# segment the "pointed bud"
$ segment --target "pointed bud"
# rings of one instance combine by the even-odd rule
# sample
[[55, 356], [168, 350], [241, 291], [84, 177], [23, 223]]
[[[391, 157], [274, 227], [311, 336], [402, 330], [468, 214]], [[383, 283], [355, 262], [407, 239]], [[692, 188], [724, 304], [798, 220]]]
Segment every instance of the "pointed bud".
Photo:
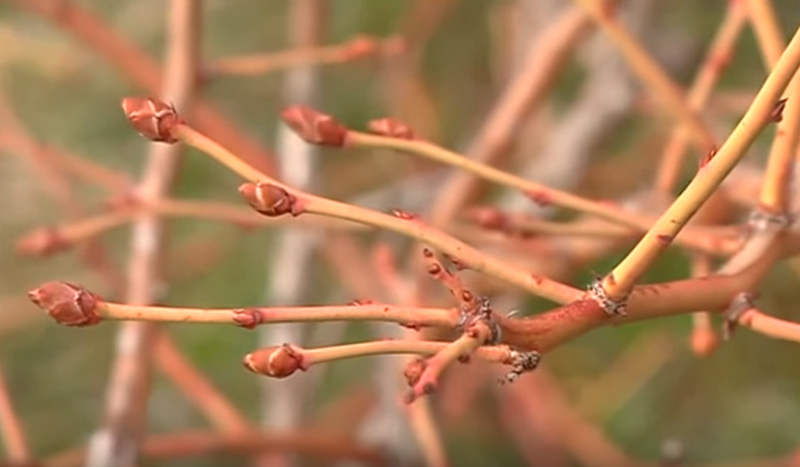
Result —
[[275, 217], [289, 213], [297, 216], [297, 198], [281, 187], [268, 183], [256, 182], [258, 183], [247, 183], [243, 184], [238, 188], [241, 195], [253, 209], [262, 214], [269, 217]]
[[102, 317], [96, 312], [101, 301], [100, 297], [77, 285], [66, 282], [53, 281], [49, 282], [29, 291], [28, 295], [32, 302], [44, 310], [61, 325], [79, 327], [96, 325], [102, 321]]
[[344, 144], [348, 129], [332, 117], [309, 107], [297, 106], [293, 106], [285, 109], [281, 112], [281, 116], [285, 123], [302, 139], [311, 144], [336, 147], [342, 147]]
[[368, 124], [368, 128], [372, 133], [393, 138], [409, 140], [415, 140], [416, 136], [412, 129], [407, 125], [397, 120], [388, 118], [372, 120]]
[[284, 378], [290, 376], [299, 369], [305, 371], [308, 367], [304, 360], [301, 349], [284, 343], [283, 345], [264, 348], [246, 355], [243, 360], [244, 367], [252, 372], [276, 378]]
[[184, 123], [173, 106], [162, 101], [150, 98], [127, 97], [122, 100], [121, 106], [126, 116], [136, 131], [145, 137], [153, 141], [172, 144], [178, 141], [172, 134], [173, 129], [178, 125]]

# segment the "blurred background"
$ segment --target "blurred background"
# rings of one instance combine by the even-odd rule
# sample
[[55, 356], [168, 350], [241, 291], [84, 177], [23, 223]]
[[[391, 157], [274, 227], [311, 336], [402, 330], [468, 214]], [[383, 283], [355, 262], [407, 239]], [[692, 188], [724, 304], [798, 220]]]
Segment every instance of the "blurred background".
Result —
[[[393, 206], [420, 213], [433, 204], [451, 170], [408, 154], [383, 150], [311, 148], [286, 132], [278, 114], [287, 105], [305, 101], [355, 128], [365, 129], [369, 120], [391, 116], [408, 123], [420, 136], [457, 151], [467, 151], [514, 78], [532, 67], [529, 53], [554, 38], [545, 34], [576, 5], [554, 0], [268, 0], [203, 0], [202, 5], [202, 72], [197, 94], [244, 135], [273, 154], [283, 176], [298, 180], [311, 192], [386, 211]], [[72, 11], [79, 8], [158, 63], [165, 59], [169, 2], [156, 0], [129, 1], [0, 1], [0, 342], [0, 360], [7, 388], [34, 455], [41, 460], [87, 442], [101, 423], [115, 348], [116, 322], [79, 330], [58, 326], [27, 301], [25, 291], [48, 279], [78, 282], [110, 299], [122, 299], [104, 275], [88, 267], [78, 249], [43, 256], [20, 254], [16, 244], [33, 230], [103, 215], [109, 199], [123, 194], [141, 176], [149, 143], [133, 131], [118, 106], [122, 96], [155, 94], [103, 50], [104, 43]], [[771, 462], [791, 454], [800, 441], [800, 359], [795, 345], [741, 330], [707, 357], [698, 357], [691, 349], [692, 318], [687, 315], [596, 330], [547, 354], [547, 391], [513, 392], [496, 384], [497, 369], [466, 364], [448, 371], [440, 391], [428, 400], [451, 466], [598, 465], [590, 453], [596, 436], [630, 461], [655, 465], [678, 453], [688, 466]], [[590, 30], [577, 40], [553, 82], [517, 124], [493, 165], [593, 199], [625, 200], [651, 187], [674, 122], [655, 112], [652, 96], [630, 71], [612, 43]], [[249, 421], [277, 431], [314, 430], [334, 436], [345, 434], [381, 448], [407, 465], [425, 465], [402, 404], [402, 357], [362, 358], [328, 364], [285, 380], [267, 381], [242, 369], [241, 357], [262, 345], [292, 337], [309, 346], [359, 341], [394, 333], [393, 328], [353, 322], [249, 331], [227, 325], [165, 325], [185, 357], [213, 383]], [[158, 302], [174, 306], [241, 307], [250, 305], [341, 304], [360, 297], [397, 303], [398, 297], [362, 297], [332, 266], [324, 245], [335, 237], [320, 229], [248, 228], [207, 219], [169, 217], [168, 246]], [[622, 0], [620, 20], [678, 84], [689, 86], [731, 2], [721, 0]], [[767, 73], [751, 28], [744, 26], [729, 64], [701, 115], [719, 138], [724, 138], [747, 107]], [[556, 249], [504, 250], [509, 244], [473, 231], [458, 234], [488, 251], [582, 287], [594, 276], [608, 271], [627, 251], [627, 245], [605, 246], [576, 266], [549, 268], [561, 253]], [[187, 150], [170, 198], [243, 204], [236, 190], [240, 179], [198, 151]], [[147, 413], [151, 434], [210, 428], [208, 420], [169, 379], [156, 371]], [[297, 63], [254, 72], [214, 69], [220, 59], [312, 47], [349, 45], [360, 34], [375, 38], [372, 50], [350, 57], [345, 47]], [[797, 319], [797, 274], [791, 261], [779, 264], [762, 287], [762, 307], [773, 315]], [[493, 188], [481, 191], [476, 202], [568, 220], [569, 213], [540, 209], [523, 196]], [[410, 246], [393, 234], [359, 234], [356, 239], [368, 258], [377, 242], [391, 247], [406, 279], [414, 272]], [[691, 255], [675, 247], [647, 274], [646, 282], [673, 280], [691, 275]], [[126, 222], [103, 233], [102, 242], [112, 264], [125, 268], [133, 230]], [[140, 466], [252, 465], [250, 458], [233, 453], [182, 459], [144, 459]], [[486, 286], [496, 298], [527, 315], [550, 309], [549, 303]], [[800, 15], [796, 1], [773, 0], [787, 38], [796, 29]], [[64, 169], [63, 160], [89, 162], [112, 172], [93, 177]], [[756, 172], [770, 146], [771, 132], [764, 133], [746, 160]], [[692, 176], [699, 155], [690, 151], [674, 193]], [[63, 179], [81, 212], [64, 209]], [[317, 19], [304, 39], [297, 31], [304, 14]], [[323, 465], [302, 454], [281, 460], [299, 465]], [[575, 417], [562, 425], [545, 417]], [[746, 179], [736, 186], [746, 198]], [[747, 214], [737, 207], [729, 219]]]

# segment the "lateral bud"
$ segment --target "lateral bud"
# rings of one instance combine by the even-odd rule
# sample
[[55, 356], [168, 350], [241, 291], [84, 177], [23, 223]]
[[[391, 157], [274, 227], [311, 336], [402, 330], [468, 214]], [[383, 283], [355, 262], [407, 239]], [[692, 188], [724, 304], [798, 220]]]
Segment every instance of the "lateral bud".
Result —
[[171, 144], [179, 141], [171, 134], [177, 125], [184, 123], [174, 106], [153, 98], [126, 97], [122, 101], [121, 106], [127, 118], [136, 131], [145, 137], [153, 141]]
[[301, 138], [308, 143], [317, 145], [337, 147], [342, 147], [345, 141], [348, 129], [343, 125], [331, 116], [318, 111], [309, 107], [301, 106], [292, 106], [285, 109], [281, 112], [281, 117], [286, 124]]
[[274, 346], [263, 348], [248, 354], [244, 357], [243, 362], [244, 367], [254, 373], [277, 378], [285, 378], [295, 373], [298, 369], [304, 371], [309, 367], [304, 361], [301, 349], [295, 347], [288, 344], [284, 344], [279, 346]]
[[77, 285], [68, 282], [52, 281], [43, 284], [36, 288], [29, 291], [28, 296], [33, 303], [48, 312], [48, 314], [60, 324], [65, 326], [78, 327], [90, 326], [98, 324], [102, 321], [102, 317], [96, 312], [101, 301], [100, 297]]
[[239, 191], [241, 195], [253, 209], [262, 214], [269, 217], [277, 217], [289, 213], [295, 216], [300, 213], [296, 197], [283, 188], [273, 184], [259, 182], [253, 183], [249, 182], [239, 186]]

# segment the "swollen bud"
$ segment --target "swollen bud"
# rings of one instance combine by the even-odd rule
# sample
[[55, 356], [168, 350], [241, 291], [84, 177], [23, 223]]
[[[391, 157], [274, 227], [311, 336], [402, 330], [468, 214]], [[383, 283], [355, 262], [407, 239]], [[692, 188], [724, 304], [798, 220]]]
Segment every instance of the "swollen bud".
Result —
[[262, 214], [269, 217], [275, 217], [289, 213], [296, 215], [300, 214], [299, 204], [296, 197], [283, 188], [273, 184], [260, 182], [254, 183], [247, 182], [243, 184], [238, 188], [241, 195], [253, 209]]
[[173, 129], [178, 125], [184, 123], [174, 106], [153, 98], [126, 97], [122, 101], [121, 106], [127, 118], [134, 128], [143, 136], [153, 141], [172, 144], [178, 141], [172, 134]]
[[49, 282], [29, 291], [28, 295], [33, 303], [47, 311], [50, 316], [60, 324], [66, 326], [79, 327], [96, 325], [102, 321], [102, 317], [97, 312], [101, 298], [78, 285], [66, 282], [53, 281]]
[[254, 373], [277, 378], [285, 378], [293, 374], [299, 369], [305, 371], [309, 366], [304, 363], [304, 359], [300, 349], [287, 344], [279, 346], [267, 347], [248, 354], [243, 358], [243, 365], [250, 371]]
[[281, 112], [281, 117], [288, 126], [301, 138], [305, 141], [311, 144], [326, 146], [339, 147], [343, 146], [345, 141], [348, 130], [346, 127], [329, 115], [320, 112], [312, 108], [301, 106], [292, 106], [285, 109]]

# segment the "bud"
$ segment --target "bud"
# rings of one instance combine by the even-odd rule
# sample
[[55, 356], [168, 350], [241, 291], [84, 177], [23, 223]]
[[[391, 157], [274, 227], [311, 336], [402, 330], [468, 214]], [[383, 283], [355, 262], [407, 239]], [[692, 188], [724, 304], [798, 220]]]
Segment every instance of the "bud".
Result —
[[275, 217], [290, 213], [295, 216], [300, 214], [300, 209], [296, 197], [284, 189], [274, 184], [258, 182], [254, 183], [247, 182], [239, 187], [239, 191], [241, 195], [253, 209], [262, 214], [269, 217]]
[[285, 123], [302, 139], [311, 144], [336, 147], [343, 147], [348, 129], [332, 117], [309, 107], [297, 106], [293, 106], [285, 109], [281, 112], [281, 116]]
[[277, 378], [284, 378], [290, 376], [299, 369], [305, 371], [308, 367], [304, 360], [301, 349], [287, 344], [263, 348], [246, 355], [243, 360], [243, 365], [251, 372]]
[[20, 254], [34, 256], [45, 256], [56, 252], [65, 250], [70, 247], [70, 242], [60, 233], [58, 229], [51, 227], [45, 227], [35, 230], [24, 236], [17, 242], [16, 249]]
[[770, 114], [770, 120], [773, 122], [778, 123], [783, 120], [783, 113], [787, 104], [788, 98], [781, 98], [776, 104], [772, 110]]
[[427, 367], [427, 362], [425, 359], [417, 357], [407, 363], [403, 373], [408, 385], [411, 387], [415, 386], [419, 381], [422, 375]]
[[178, 141], [172, 134], [173, 129], [184, 122], [180, 117], [173, 105], [151, 98], [126, 97], [122, 101], [122, 108], [126, 116], [134, 128], [143, 136], [153, 141], [172, 144]]
[[78, 285], [66, 282], [53, 281], [49, 282], [29, 291], [28, 295], [32, 302], [44, 310], [61, 325], [79, 327], [96, 325], [102, 321], [102, 317], [97, 312], [101, 298]]
[[234, 310], [233, 321], [235, 325], [249, 329], [253, 329], [263, 322], [263, 316], [258, 309], [252, 308], [246, 308], [242, 309]]
[[412, 140], [416, 139], [416, 136], [412, 129], [407, 125], [397, 120], [389, 118], [371, 120], [368, 124], [368, 128], [372, 133], [380, 135], [399, 139]]

